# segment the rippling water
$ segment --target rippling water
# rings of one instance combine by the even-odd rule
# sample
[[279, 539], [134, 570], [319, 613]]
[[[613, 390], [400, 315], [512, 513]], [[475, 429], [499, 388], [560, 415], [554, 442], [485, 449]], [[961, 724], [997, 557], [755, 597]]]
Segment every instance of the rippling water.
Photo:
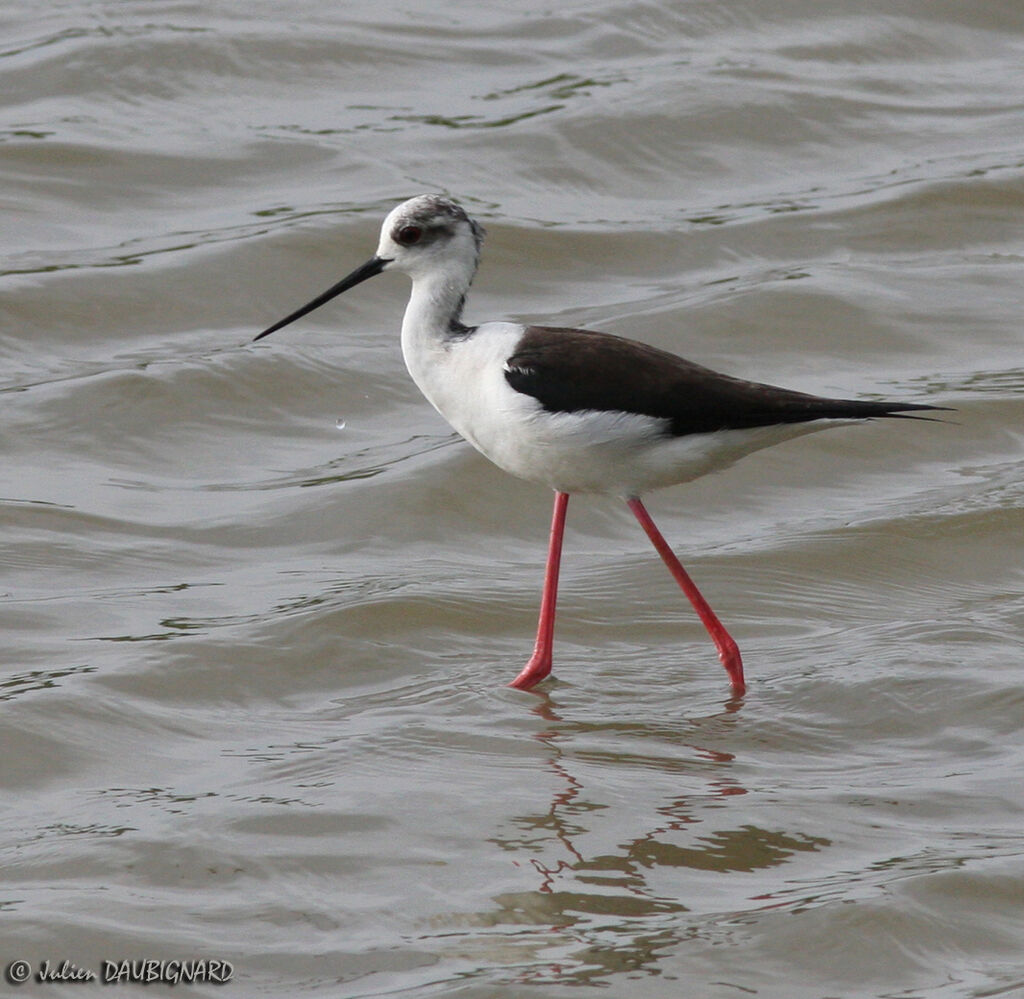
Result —
[[[1024, 991], [1024, 815], [1022, 727], [1024, 432], [1021, 270], [1024, 263], [1024, 12], [1019, 3], [593, 3], [560, 7], [409, 1], [398, 6], [67, 1], [39, 9], [12, 3], [0, 10], [2, 578], [0, 959], [102, 970], [102, 961], [218, 959], [232, 963], [231, 985], [179, 985], [174, 994], [256, 996], [981, 997]], [[736, 702], [701, 628], [621, 504], [581, 497], [570, 508], [555, 678], [538, 696], [506, 689], [531, 647], [550, 507], [544, 490], [508, 479], [454, 437], [407, 379], [396, 338], [407, 282], [385, 276], [254, 348], [251, 336], [368, 257], [383, 213], [401, 198], [432, 189], [454, 192], [489, 230], [468, 319], [525, 318], [609, 328], [741, 375], [815, 392], [928, 401], [957, 408], [948, 423], [877, 423], [819, 434], [751, 457], [723, 474], [650, 497], [650, 508], [744, 649], [751, 691]], [[66, 987], [31, 982], [18, 994], [65, 995]]]

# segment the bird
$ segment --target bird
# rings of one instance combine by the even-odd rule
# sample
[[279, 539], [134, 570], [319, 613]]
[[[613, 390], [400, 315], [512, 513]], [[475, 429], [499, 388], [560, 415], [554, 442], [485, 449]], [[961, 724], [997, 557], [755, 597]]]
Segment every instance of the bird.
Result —
[[478, 268], [485, 230], [458, 202], [443, 194], [422, 194], [396, 205], [384, 219], [375, 255], [321, 294], [257, 334], [255, 343], [363, 282], [385, 271], [403, 271], [413, 282], [401, 327], [401, 349], [408, 372], [424, 396], [457, 433], [502, 470], [555, 491], [536, 640], [531, 657], [509, 686], [529, 691], [551, 674], [557, 590], [568, 501], [572, 493], [613, 495], [624, 500], [698, 615], [715, 646], [735, 697], [745, 693], [746, 683], [740, 650], [651, 518], [641, 498], [648, 491], [695, 480], [762, 448], [827, 427], [876, 417], [930, 419], [916, 414], [947, 408], [919, 403], [829, 398], [729, 376], [650, 345], [605, 332], [504, 321], [467, 325], [462, 318], [467, 294]]

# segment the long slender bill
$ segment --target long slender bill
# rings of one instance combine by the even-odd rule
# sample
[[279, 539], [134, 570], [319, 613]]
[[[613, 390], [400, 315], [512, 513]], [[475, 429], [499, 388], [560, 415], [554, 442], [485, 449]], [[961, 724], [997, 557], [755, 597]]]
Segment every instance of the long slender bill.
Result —
[[344, 292], [381, 272], [392, 261], [388, 259], [375, 256], [359, 267], [330, 288], [300, 308], [261, 332], [254, 338], [255, 342], [300, 318]]

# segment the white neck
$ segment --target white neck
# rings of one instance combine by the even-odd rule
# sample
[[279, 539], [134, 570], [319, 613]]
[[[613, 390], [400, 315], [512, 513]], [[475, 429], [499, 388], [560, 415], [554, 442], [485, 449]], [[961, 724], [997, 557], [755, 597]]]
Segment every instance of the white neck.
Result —
[[413, 280], [413, 289], [401, 326], [402, 338], [406, 337], [406, 330], [415, 326], [420, 336], [448, 337], [462, 318], [462, 306], [477, 266], [475, 261], [461, 260], [446, 260], [443, 267], [434, 267], [410, 273]]
[[451, 260], [443, 268], [435, 267], [411, 273], [412, 283], [411, 295], [404, 314], [402, 329], [403, 352], [426, 348], [429, 343], [437, 344], [448, 340], [461, 329], [461, 317], [465, 296], [476, 270], [475, 262]]
[[462, 305], [472, 274], [433, 270], [414, 276], [410, 298], [404, 314], [401, 332], [401, 343], [404, 360], [412, 378], [432, 402], [434, 394], [431, 390], [431, 373], [437, 362], [437, 354], [445, 352], [460, 329]]
[[446, 338], [450, 333], [453, 323], [457, 324], [461, 317], [462, 306], [468, 283], [460, 274], [454, 280], [452, 275], [434, 273], [413, 278], [413, 284], [409, 301], [405, 311], [402, 328], [403, 338], [414, 329], [418, 336]]

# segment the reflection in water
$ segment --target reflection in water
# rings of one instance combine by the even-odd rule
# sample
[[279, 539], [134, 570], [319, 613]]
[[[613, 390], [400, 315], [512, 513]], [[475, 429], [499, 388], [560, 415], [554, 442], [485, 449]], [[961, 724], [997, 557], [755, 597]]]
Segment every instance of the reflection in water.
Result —
[[77, 675], [94, 672], [96, 667], [84, 664], [80, 664], [68, 667], [43, 670], [32, 670], [11, 674], [0, 682], [0, 700], [8, 700], [31, 692], [58, 687], [63, 679]]
[[[541, 701], [532, 711], [550, 725], [534, 736], [549, 750], [544, 768], [559, 784], [545, 812], [514, 817], [515, 833], [492, 839], [500, 848], [517, 856], [516, 867], [530, 866], [538, 875], [534, 890], [496, 895], [496, 909], [469, 918], [472, 927], [503, 927], [506, 937], [510, 925], [524, 928], [516, 940], [516, 974], [509, 979], [523, 983], [593, 984], [622, 971], [658, 976], [660, 958], [674, 951], [682, 940], [707, 932], [701, 924], [708, 906], [701, 893], [707, 885], [707, 874], [725, 876], [781, 866], [796, 852], [815, 851], [831, 845], [826, 839], [759, 827], [746, 822], [696, 835], [697, 828], [707, 828], [709, 806], [719, 821], [729, 816], [728, 800], [748, 792], [730, 773], [703, 774], [709, 762], [717, 770], [735, 763], [733, 754], [691, 744], [676, 746], [692, 752], [691, 763], [677, 756], [670, 761], [626, 753], [593, 755], [581, 749], [591, 735], [602, 731], [607, 746], [610, 725], [564, 721], [548, 693], [540, 693]], [[656, 820], [611, 851], [591, 849], [598, 815], [613, 804], [596, 800], [588, 789], [585, 772], [592, 763], [621, 770], [669, 770], [675, 776], [700, 777], [704, 789], [674, 796], [655, 806]], [[666, 891], [662, 875], [674, 869], [692, 871], [693, 900]], [[741, 709], [741, 698], [726, 703], [724, 711], [698, 721], [700, 727], [720, 727]], [[632, 724], [625, 734], [651, 737], [652, 730]], [[638, 806], [637, 823], [645, 821]]]

